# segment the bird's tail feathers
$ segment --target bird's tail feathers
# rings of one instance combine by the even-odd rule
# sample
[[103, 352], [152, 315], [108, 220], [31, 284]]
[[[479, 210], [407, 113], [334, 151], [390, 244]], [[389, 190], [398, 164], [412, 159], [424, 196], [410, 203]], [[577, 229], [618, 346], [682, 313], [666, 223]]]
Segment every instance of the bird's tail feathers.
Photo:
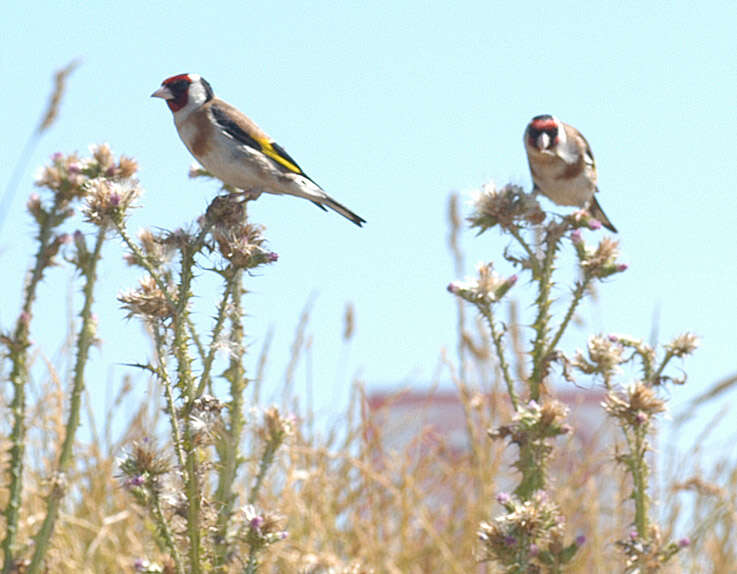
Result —
[[367, 221], [362, 218], [345, 206], [326, 195], [324, 199], [322, 199], [320, 207], [324, 208], [326, 206], [348, 219], [355, 224], [360, 227]]
[[592, 217], [593, 217], [602, 223], [602, 225], [611, 231], [617, 234], [617, 230], [606, 215], [597, 201], [596, 197], [593, 197], [588, 209]]

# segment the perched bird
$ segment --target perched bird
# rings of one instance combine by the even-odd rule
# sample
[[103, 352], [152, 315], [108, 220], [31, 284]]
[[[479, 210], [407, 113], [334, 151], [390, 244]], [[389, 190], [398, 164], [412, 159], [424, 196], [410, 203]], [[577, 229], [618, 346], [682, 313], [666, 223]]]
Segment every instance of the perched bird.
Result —
[[192, 154], [206, 170], [226, 184], [256, 197], [263, 192], [298, 196], [309, 200], [325, 211], [328, 206], [360, 227], [365, 220], [332, 198], [302, 170], [294, 159], [251, 120], [236, 108], [215, 96], [209, 83], [198, 74], [182, 74], [167, 78], [151, 97], [163, 98], [172, 112], [179, 136]]
[[535, 191], [539, 190], [557, 205], [586, 207], [592, 216], [613, 232], [618, 232], [601, 208], [595, 196], [598, 191], [596, 166], [589, 144], [581, 133], [575, 128], [550, 115], [540, 115], [533, 118], [526, 128], [524, 135], [524, 142]]

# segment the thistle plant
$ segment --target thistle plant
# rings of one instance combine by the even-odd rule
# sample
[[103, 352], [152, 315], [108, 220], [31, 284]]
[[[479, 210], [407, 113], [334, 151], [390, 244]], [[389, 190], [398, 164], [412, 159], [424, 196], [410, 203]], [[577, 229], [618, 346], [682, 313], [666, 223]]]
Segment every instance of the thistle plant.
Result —
[[[647, 453], [651, 450], [649, 438], [655, 431], [655, 417], [666, 410], [666, 402], [659, 392], [667, 384], [683, 385], [686, 381], [685, 374], [677, 377], [665, 375], [667, 368], [673, 359], [689, 356], [698, 347], [698, 338], [690, 333], [683, 333], [664, 346], [660, 359], [654, 347], [634, 338], [620, 335], [594, 336], [589, 339], [587, 353], [578, 350], [572, 361], [573, 367], [580, 372], [600, 377], [607, 392], [602, 406], [608, 415], [614, 419], [624, 438], [625, 452], [617, 452], [615, 459], [631, 477], [632, 485], [631, 499], [634, 503], [634, 517], [629, 535], [616, 542], [626, 557], [625, 571], [629, 573], [657, 573], [679, 550], [691, 544], [687, 536], [677, 541], [664, 541], [659, 527], [651, 515], [651, 500], [648, 493], [650, 470]], [[627, 363], [635, 363], [640, 376], [625, 386], [613, 381]]]
[[[11, 367], [13, 429], [11, 435], [11, 461], [9, 467], [9, 498], [3, 512], [6, 520], [6, 533], [3, 542], [4, 557], [3, 572], [10, 572], [16, 567], [17, 535], [21, 505], [26, 434], [26, 388], [29, 382], [28, 353], [31, 344], [29, 337], [37, 289], [49, 268], [58, 264], [59, 252], [63, 245], [70, 244], [72, 252], [68, 260], [84, 280], [82, 307], [80, 311], [81, 325], [76, 338], [76, 357], [69, 389], [69, 408], [63, 441], [53, 475], [49, 479], [45, 516], [36, 535], [33, 555], [28, 572], [38, 571], [52, 533], [67, 486], [67, 473], [73, 458], [72, 450], [80, 416], [81, 398], [85, 385], [84, 372], [90, 348], [95, 341], [95, 320], [92, 312], [98, 261], [113, 218], [122, 218], [141, 191], [135, 176], [137, 169], [136, 161], [122, 156], [116, 161], [108, 145], [92, 146], [90, 156], [54, 154], [49, 164], [43, 168], [35, 185], [47, 191], [47, 199], [32, 193], [27, 206], [37, 226], [38, 250], [26, 281], [21, 309], [14, 332], [2, 335]], [[72, 217], [81, 202], [84, 216], [97, 227], [92, 248], [88, 247], [84, 235], [78, 231], [73, 234], [63, 231], [64, 224]]]
[[[496, 228], [511, 242], [503, 251], [503, 258], [516, 269], [516, 273], [505, 277], [495, 272], [493, 262], [479, 265], [477, 278], [452, 282], [447, 290], [474, 306], [486, 322], [514, 414], [511, 422], [489, 430], [491, 439], [507, 440], [518, 448], [515, 466], [521, 477], [512, 495], [501, 493], [497, 499], [503, 509], [502, 514], [481, 524], [478, 534], [481, 543], [480, 560], [494, 560], [509, 573], [563, 572], [583, 542], [583, 537], [565, 542], [565, 520], [552, 500], [547, 472], [555, 438], [574, 431], [566, 422], [567, 409], [549, 395], [556, 364], [567, 379], [572, 380], [574, 371], [601, 376], [609, 393], [604, 406], [609, 414], [617, 419], [625, 435], [628, 453], [617, 457], [633, 477], [637, 539], [648, 541], [634, 549], [632, 544], [621, 543], [627, 554], [626, 562], [642, 566], [644, 554], [650, 553], [663, 563], [679, 549], [678, 544], [660, 544], [647, 510], [647, 433], [652, 430], [651, 418], [664, 409], [664, 402], [656, 396], [657, 388], [670, 379], [663, 373], [671, 358], [685, 356], [695, 348], [695, 339], [690, 335], [682, 336], [666, 347], [665, 357], [656, 364], [654, 350], [633, 339], [596, 337], [590, 339], [588, 359], [579, 352], [569, 359], [559, 345], [580, 304], [596, 284], [628, 269], [620, 262], [617, 242], [605, 236], [595, 247], [584, 242], [583, 230], [599, 230], [602, 224], [583, 210], [564, 217], [546, 218], [534, 194], [528, 194], [513, 184], [499, 189], [492, 183], [485, 185], [475, 200], [474, 210], [467, 221], [481, 234]], [[499, 304], [524, 275], [528, 277], [536, 292], [533, 305], [532, 340], [524, 355], [529, 365], [514, 379], [506, 327], [499, 319]], [[561, 316], [556, 320], [552, 311], [560, 249], [572, 246], [577, 275]], [[639, 357], [644, 375], [625, 394], [615, 388], [614, 378], [620, 365]]]
[[[244, 333], [243, 282], [247, 272], [277, 260], [277, 255], [266, 248], [262, 228], [247, 221], [246, 201], [234, 194], [216, 198], [194, 227], [156, 234], [144, 230], [134, 242], [122, 221], [115, 228], [129, 250], [126, 260], [146, 272], [137, 288], [120, 293], [119, 301], [128, 314], [142, 319], [152, 335], [155, 354], [149, 362], [136, 365], [154, 375], [160, 383], [169, 421], [170, 449], [158, 450], [150, 442], [145, 448], [137, 447], [121, 461], [122, 480], [140, 506], [146, 508], [157, 532], [168, 564], [177, 572], [256, 572], [263, 550], [286, 537], [281, 516], [258, 508], [261, 485], [279, 449], [291, 433], [292, 423], [275, 408], [268, 410], [264, 418], [259, 463], [245, 506], [238, 506], [237, 480], [245, 456], [242, 449], [245, 420], [245, 392], [249, 382], [243, 363], [245, 355]], [[207, 269], [219, 278], [222, 288], [208, 337], [199, 334], [190, 312], [199, 262], [209, 256]], [[217, 351], [227, 351], [227, 364], [221, 376], [229, 385], [229, 400], [216, 399], [213, 380]], [[149, 572], [159, 564], [145, 560]]]

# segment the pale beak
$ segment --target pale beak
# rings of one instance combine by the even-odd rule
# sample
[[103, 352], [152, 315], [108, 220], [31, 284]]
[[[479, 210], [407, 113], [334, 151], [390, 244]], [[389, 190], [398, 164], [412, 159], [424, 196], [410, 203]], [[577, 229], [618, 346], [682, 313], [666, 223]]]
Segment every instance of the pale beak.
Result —
[[550, 141], [550, 136], [546, 132], [542, 132], [538, 137], [536, 142], [537, 148], [541, 151], [545, 150], [549, 147]]
[[152, 92], [151, 97], [156, 97], [161, 98], [167, 100], [173, 99], [174, 95], [168, 87], [162, 86], [153, 93]]

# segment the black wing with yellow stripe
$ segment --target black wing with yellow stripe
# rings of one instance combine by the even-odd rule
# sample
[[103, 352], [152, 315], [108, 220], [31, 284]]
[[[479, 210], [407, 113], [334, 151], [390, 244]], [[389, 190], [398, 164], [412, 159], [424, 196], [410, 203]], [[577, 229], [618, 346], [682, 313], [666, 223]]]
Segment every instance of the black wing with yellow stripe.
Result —
[[261, 152], [268, 157], [279, 167], [286, 172], [294, 173], [302, 176], [314, 182], [299, 166], [295, 160], [278, 144], [263, 137], [255, 137], [250, 134], [234, 121], [228, 115], [225, 111], [216, 105], [212, 105], [211, 109], [213, 117], [219, 126], [223, 130], [239, 142]]

